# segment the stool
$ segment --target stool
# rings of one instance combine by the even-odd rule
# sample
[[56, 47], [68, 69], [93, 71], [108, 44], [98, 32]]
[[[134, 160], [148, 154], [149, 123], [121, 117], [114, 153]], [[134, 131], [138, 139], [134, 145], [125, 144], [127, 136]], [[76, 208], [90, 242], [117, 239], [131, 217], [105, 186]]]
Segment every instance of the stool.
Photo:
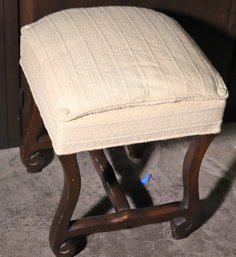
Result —
[[[202, 159], [215, 134], [219, 133], [228, 92], [220, 76], [195, 43], [176, 21], [163, 14], [149, 9], [133, 7], [106, 7], [82, 8], [65, 10], [49, 15], [32, 24], [23, 27], [21, 38], [21, 57], [20, 62], [33, 96], [26, 132], [23, 137], [21, 148], [21, 159], [29, 172], [39, 172], [53, 159], [52, 147], [58, 156], [64, 171], [64, 187], [59, 206], [53, 220], [50, 232], [50, 245], [56, 256], [72, 257], [84, 248], [84, 237], [93, 233], [116, 230], [169, 220], [171, 220], [172, 236], [177, 239], [186, 237], [197, 227], [200, 207], [198, 181], [199, 171]], [[183, 200], [152, 207], [135, 209], [131, 208], [117, 181], [115, 174], [102, 149], [115, 146], [128, 145], [131, 157], [140, 157], [140, 149], [134, 148], [132, 144], [183, 137], [194, 136], [186, 153], [183, 165]], [[79, 169], [76, 159], [76, 153], [88, 150], [109, 198], [115, 210], [112, 214], [70, 220], [79, 197], [81, 183]]]

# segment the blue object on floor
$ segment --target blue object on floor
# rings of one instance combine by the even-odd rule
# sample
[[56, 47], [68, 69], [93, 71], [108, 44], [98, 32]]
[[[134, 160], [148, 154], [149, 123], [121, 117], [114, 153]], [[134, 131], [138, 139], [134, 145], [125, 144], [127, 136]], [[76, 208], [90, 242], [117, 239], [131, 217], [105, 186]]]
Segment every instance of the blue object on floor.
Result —
[[149, 175], [147, 175], [140, 180], [140, 181], [142, 185], [146, 185], [150, 180], [152, 176], [150, 173]]

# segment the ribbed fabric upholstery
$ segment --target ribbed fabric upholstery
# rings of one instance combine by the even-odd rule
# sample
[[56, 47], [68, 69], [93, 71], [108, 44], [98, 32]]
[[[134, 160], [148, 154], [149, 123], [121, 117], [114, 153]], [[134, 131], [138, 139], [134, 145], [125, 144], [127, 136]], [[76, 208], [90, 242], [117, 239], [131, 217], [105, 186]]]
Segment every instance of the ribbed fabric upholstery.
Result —
[[54, 146], [55, 151], [59, 154], [66, 154], [75, 152], [125, 144], [142, 142], [183, 136], [219, 132], [226, 99], [228, 94], [222, 79], [193, 41], [180, 26], [177, 22], [163, 14], [148, 9], [131, 7], [98, 7], [100, 8], [72, 9], [52, 14], [22, 29], [21, 44], [21, 64], [29, 83], [30, 87]]

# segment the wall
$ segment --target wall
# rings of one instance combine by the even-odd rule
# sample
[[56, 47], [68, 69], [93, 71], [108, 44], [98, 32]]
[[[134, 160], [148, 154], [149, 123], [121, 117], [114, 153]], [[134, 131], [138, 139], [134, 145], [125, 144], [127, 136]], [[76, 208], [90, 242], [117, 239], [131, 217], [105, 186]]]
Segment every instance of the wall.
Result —
[[19, 58], [19, 41], [18, 18], [18, 2], [14, 0], [0, 0], [0, 148], [4, 148], [11, 147], [19, 145], [20, 137], [20, 104], [19, 75], [19, 66], [18, 62]]

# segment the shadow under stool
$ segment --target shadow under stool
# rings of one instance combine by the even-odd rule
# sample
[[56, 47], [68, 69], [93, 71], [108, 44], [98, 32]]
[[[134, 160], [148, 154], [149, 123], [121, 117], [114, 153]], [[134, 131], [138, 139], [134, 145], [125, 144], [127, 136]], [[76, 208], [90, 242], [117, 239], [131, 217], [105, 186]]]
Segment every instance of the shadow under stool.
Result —
[[[30, 113], [21, 146], [21, 160], [29, 172], [39, 172], [51, 162], [55, 152], [61, 163], [64, 173], [64, 186], [60, 202], [52, 223], [50, 233], [50, 246], [57, 257], [71, 257], [80, 252], [85, 246], [85, 236], [95, 233], [134, 227], [170, 220], [173, 238], [178, 239], [187, 237], [198, 224], [200, 208], [198, 179], [201, 162], [215, 134], [219, 133], [227, 95], [227, 90], [220, 76], [195, 43], [175, 20], [161, 13], [149, 9], [133, 7], [102, 7], [69, 9], [48, 15], [36, 22], [23, 27], [21, 31], [21, 57], [20, 62], [32, 93]], [[176, 138], [194, 136], [183, 160], [183, 197], [182, 201], [144, 208], [131, 208], [125, 194], [120, 187], [113, 169], [102, 150], [109, 147], [127, 145], [130, 158], [142, 158], [142, 145], [134, 145], [146, 142]], [[81, 184], [80, 173], [75, 154], [82, 151], [88, 151], [106, 192], [114, 208], [114, 213], [71, 220], [80, 192]]]

